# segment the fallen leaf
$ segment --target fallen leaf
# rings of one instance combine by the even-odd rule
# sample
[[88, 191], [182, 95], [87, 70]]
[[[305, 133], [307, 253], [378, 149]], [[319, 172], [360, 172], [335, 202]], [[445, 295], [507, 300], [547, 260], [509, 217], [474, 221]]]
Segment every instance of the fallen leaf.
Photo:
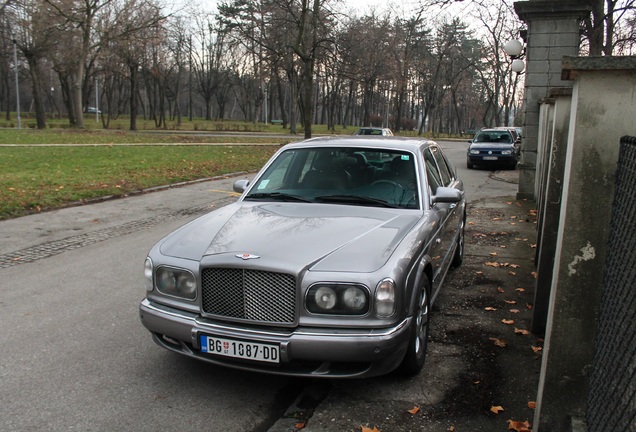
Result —
[[382, 432], [374, 426], [373, 429], [364, 426], [360, 426], [361, 428], [361, 432]]
[[510, 309], [511, 314], [512, 313], [516, 313], [515, 314], [520, 312], [520, 310], [518, 309]]
[[498, 253], [496, 252], [492, 252], [488, 255], [494, 256], [498, 256]]
[[417, 414], [420, 410], [420, 408], [416, 406], [415, 406], [410, 410], [408, 410], [409, 413], [413, 415]]
[[503, 293], [505, 292], [503, 288], [499, 287], [498, 286], [497, 290], [499, 293]]
[[516, 272], [512, 271], [507, 272], [510, 274], [508, 275], [515, 276], [516, 274]]
[[497, 217], [493, 218], [492, 217], [492, 221], [498, 221], [502, 219], [498, 217]]
[[514, 332], [517, 334], [524, 335], [528, 335], [530, 333], [529, 331], [524, 329], [520, 329], [515, 327]]
[[515, 289], [517, 290], [515, 291], [521, 292], [525, 292], [525, 289], [520, 287]]
[[531, 271], [531, 275], [534, 276], [532, 277], [536, 279], [537, 277], [537, 272], [533, 271], [532, 273]]
[[478, 275], [483, 275], [483, 272], [481, 271], [476, 271], [475, 273]]
[[476, 223], [471, 221], [467, 223], [469, 224], [467, 225], [473, 225]]
[[485, 265], [487, 266], [494, 267], [498, 267], [501, 265], [497, 262], [486, 262]]
[[496, 311], [497, 309], [493, 307], [485, 307], [485, 310], [488, 311]]
[[490, 409], [490, 411], [496, 414], [498, 414], [503, 411], [504, 411], [504, 408], [501, 406], [492, 406]]
[[518, 432], [531, 432], [530, 425], [530, 424], [527, 420], [523, 422], [518, 421], [508, 420], [509, 424], [509, 430], [514, 430]]
[[295, 424], [295, 429], [303, 429], [305, 427], [305, 423], [301, 422]]
[[533, 409], [537, 408], [536, 407], [536, 401], [528, 401], [528, 408]]
[[520, 265], [516, 264], [510, 264], [511, 269], [512, 268], [516, 268], [515, 269], [520, 267]]
[[514, 300], [505, 300], [504, 299], [505, 303], [510, 304], [512, 305], [518, 303]]
[[533, 305], [528, 303], [526, 305], [527, 309], [531, 310], [532, 308], [533, 310]]
[[450, 432], [455, 432], [455, 428], [454, 426], [450, 426], [448, 430]]
[[542, 347], [539, 347], [531, 346], [532, 350], [536, 353], [538, 353], [542, 351]]
[[502, 321], [501, 322], [507, 325], [512, 325], [516, 322], [513, 320], [502, 319]]
[[502, 348], [507, 346], [507, 342], [505, 340], [496, 338], [489, 338], [489, 340], [493, 341], [495, 346], [502, 347]]

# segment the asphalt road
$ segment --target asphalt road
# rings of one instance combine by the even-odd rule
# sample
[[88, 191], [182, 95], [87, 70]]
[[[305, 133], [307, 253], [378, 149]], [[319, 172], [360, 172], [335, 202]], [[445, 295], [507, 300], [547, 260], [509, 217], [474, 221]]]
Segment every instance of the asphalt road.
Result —
[[[121, 431], [203, 430], [226, 431], [268, 431], [308, 383], [301, 380], [254, 374], [218, 368], [181, 357], [157, 347], [139, 321], [137, 307], [143, 296], [143, 263], [147, 252], [157, 240], [177, 227], [212, 208], [226, 204], [236, 198], [230, 186], [236, 178], [214, 180], [142, 195], [71, 208], [0, 222], [0, 431]], [[517, 185], [492, 176], [492, 171], [466, 170], [465, 159], [466, 143], [441, 143], [465, 182], [469, 201], [515, 194]], [[334, 384], [379, 394], [399, 390], [400, 384], [389, 379]], [[440, 382], [438, 390], [433, 384], [428, 397], [435, 401], [435, 391], [443, 393], [445, 385]], [[450, 374], [460, 363], [445, 365]], [[427, 368], [435, 368], [434, 356]]]

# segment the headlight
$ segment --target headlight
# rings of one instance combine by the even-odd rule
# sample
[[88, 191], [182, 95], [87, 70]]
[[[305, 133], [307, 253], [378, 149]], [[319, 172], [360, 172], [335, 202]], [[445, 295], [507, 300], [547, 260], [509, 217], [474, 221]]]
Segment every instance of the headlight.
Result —
[[148, 292], [152, 291], [154, 287], [153, 280], [153, 265], [152, 261], [148, 256], [145, 261], [144, 268], [144, 273], [146, 289]]
[[508, 155], [512, 154], [512, 150], [503, 150], [502, 153], [502, 155]]
[[309, 288], [306, 298], [306, 307], [309, 312], [319, 314], [348, 315], [365, 315], [369, 309], [369, 295], [368, 291], [365, 287], [357, 285], [339, 284], [317, 284]]
[[395, 313], [395, 301], [396, 287], [394, 282], [390, 279], [385, 279], [380, 282], [376, 288], [375, 295], [375, 307], [376, 315], [381, 318], [389, 317]]
[[196, 281], [193, 274], [188, 271], [184, 270], [166, 267], [157, 268], [155, 281], [158, 292], [159, 291], [163, 294], [182, 298], [190, 300], [194, 300], [196, 297]]
[[471, 149], [469, 153], [474, 155], [478, 155], [480, 152], [479, 150], [475, 149]]

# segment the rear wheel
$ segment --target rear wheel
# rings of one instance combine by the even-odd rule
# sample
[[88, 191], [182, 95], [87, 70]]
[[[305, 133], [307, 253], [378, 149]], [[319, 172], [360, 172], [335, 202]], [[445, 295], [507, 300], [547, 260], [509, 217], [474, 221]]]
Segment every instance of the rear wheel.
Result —
[[400, 371], [404, 374], [410, 376], [417, 375], [423, 367], [425, 360], [427, 346], [429, 323], [430, 302], [429, 298], [430, 284], [428, 277], [424, 274], [422, 285], [418, 294], [417, 300], [411, 325], [411, 339], [405, 356], [400, 367]]

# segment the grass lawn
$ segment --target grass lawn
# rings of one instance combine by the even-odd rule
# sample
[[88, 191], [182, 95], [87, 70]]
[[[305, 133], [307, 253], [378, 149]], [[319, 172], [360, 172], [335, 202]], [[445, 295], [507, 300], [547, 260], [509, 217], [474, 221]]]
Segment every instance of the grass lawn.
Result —
[[[244, 171], [254, 171], [260, 168], [282, 144], [299, 138], [265, 139], [266, 144], [261, 144], [262, 138], [232, 138], [244, 143], [240, 145], [227, 144], [222, 146], [167, 144], [161, 145], [148, 144], [150, 137], [156, 143], [193, 142], [172, 135], [158, 134], [141, 134], [143, 139], [134, 142], [134, 134], [104, 132], [30, 131], [0, 130], [0, 144], [36, 144], [31, 146], [0, 146], [0, 219], [7, 219], [62, 206], [76, 201], [112, 195], [125, 195], [130, 192], [150, 187]], [[75, 143], [82, 144], [107, 143], [112, 145], [86, 145], [52, 146], [42, 144]], [[148, 145], [125, 146], [118, 144], [132, 142], [145, 143]]]
[[[145, 188], [243, 171], [248, 172], [258, 170], [281, 145], [303, 139], [302, 133], [292, 136], [279, 125], [233, 122], [204, 122], [200, 120], [188, 125], [188, 130], [157, 130], [148, 122], [140, 122], [140, 131], [132, 132], [124, 130], [124, 123], [117, 129], [101, 129], [99, 122], [84, 130], [63, 128], [39, 130], [26, 127], [20, 130], [0, 127], [0, 220], [22, 216], [31, 213], [56, 208], [78, 201], [112, 195], [122, 195]], [[334, 134], [324, 125], [315, 125], [314, 134]], [[337, 128], [336, 134], [350, 135], [357, 127]], [[415, 135], [414, 131], [402, 135]], [[240, 135], [227, 132], [242, 132]]]

